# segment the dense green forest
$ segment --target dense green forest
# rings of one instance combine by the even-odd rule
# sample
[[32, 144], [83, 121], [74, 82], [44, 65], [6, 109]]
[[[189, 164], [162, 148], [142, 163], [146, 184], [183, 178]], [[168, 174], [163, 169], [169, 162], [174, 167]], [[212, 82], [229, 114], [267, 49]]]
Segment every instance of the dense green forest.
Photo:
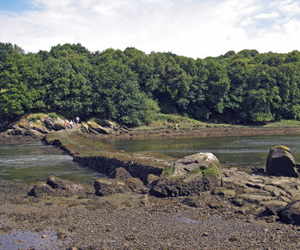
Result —
[[296, 50], [286, 54], [272, 53], [260, 53], [255, 50], [243, 50], [239, 52], [230, 51], [218, 57], [210, 57], [203, 59], [195, 59], [168, 53], [153, 52], [148, 54], [134, 48], [127, 48], [123, 51], [110, 49], [100, 52], [90, 52], [80, 44], [68, 44], [53, 46], [50, 51], [40, 51], [36, 53], [24, 53], [20, 47], [7, 43], [0, 43], [0, 124], [4, 124], [14, 121], [26, 113], [43, 112], [54, 112], [67, 118], [78, 116], [83, 120], [92, 118], [113, 120], [118, 123], [133, 126], [150, 123], [156, 113], [178, 114], [203, 121], [212, 121], [232, 123], [253, 123], [277, 121], [281, 119], [300, 119], [300, 52]]

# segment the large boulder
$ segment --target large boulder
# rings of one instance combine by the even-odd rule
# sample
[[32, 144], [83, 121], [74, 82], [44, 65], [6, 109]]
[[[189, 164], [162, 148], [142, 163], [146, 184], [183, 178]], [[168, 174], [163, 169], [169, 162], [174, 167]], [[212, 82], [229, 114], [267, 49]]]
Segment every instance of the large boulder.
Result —
[[296, 168], [297, 164], [291, 152], [290, 148], [280, 145], [271, 148], [268, 155], [267, 159], [266, 168], [266, 172], [268, 175], [279, 176], [295, 177], [298, 178], [299, 174]]
[[154, 195], [163, 197], [170, 196], [178, 196], [199, 195], [201, 192], [210, 190], [210, 189], [221, 186], [221, 165], [218, 159], [213, 154], [209, 153], [198, 153], [181, 159], [176, 162], [171, 166], [165, 170], [159, 180], [154, 180], [149, 186], [151, 189], [150, 193]]
[[282, 222], [290, 224], [299, 225], [300, 225], [300, 199], [289, 204], [283, 209], [280, 211], [279, 211], [278, 215]]

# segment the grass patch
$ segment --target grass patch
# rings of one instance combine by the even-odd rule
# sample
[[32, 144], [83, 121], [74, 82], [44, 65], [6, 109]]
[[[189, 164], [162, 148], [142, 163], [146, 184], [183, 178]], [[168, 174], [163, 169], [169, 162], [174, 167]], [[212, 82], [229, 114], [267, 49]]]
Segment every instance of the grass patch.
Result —
[[263, 126], [264, 127], [269, 128], [267, 127], [274, 128], [278, 128], [295, 127], [300, 127], [300, 121], [296, 120], [281, 120], [281, 121], [269, 123]]
[[171, 114], [155, 114], [152, 121], [149, 125], [142, 126], [135, 128], [136, 130], [145, 131], [149, 130], [170, 129], [194, 129], [205, 128], [224, 127], [229, 127], [233, 125], [227, 124], [219, 124], [213, 123], [203, 122], [196, 120], [183, 116]]

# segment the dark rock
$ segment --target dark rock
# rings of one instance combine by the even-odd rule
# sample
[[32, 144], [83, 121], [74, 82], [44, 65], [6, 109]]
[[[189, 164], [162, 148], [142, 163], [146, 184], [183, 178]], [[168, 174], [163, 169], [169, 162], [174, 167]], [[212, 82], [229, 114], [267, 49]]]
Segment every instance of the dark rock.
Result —
[[246, 204], [245, 200], [237, 197], [234, 197], [231, 201], [232, 204], [236, 206], [241, 207], [245, 205]]
[[182, 201], [182, 204], [186, 205], [190, 207], [200, 207], [201, 205], [200, 200], [199, 202], [199, 198], [195, 198], [190, 197], [186, 198]]
[[159, 176], [153, 174], [149, 174], [147, 179], [148, 187], [148, 188], [152, 189], [157, 183], [160, 178]]
[[115, 179], [106, 179], [100, 178], [94, 181], [95, 194], [99, 196], [106, 196], [117, 193], [124, 193], [130, 191], [131, 191], [127, 185], [123, 182], [119, 180]]
[[298, 178], [299, 176], [296, 166], [297, 165], [294, 158], [291, 153], [291, 150], [287, 147], [279, 145], [280, 146], [275, 146], [270, 149], [266, 165], [266, 171], [268, 175], [283, 176], [294, 177]]
[[123, 180], [130, 178], [132, 178], [132, 177], [128, 171], [124, 168], [122, 167], [118, 167], [120, 168], [117, 168], [113, 171], [109, 177], [110, 178], [116, 179]]
[[211, 187], [209, 181], [204, 178], [199, 179], [187, 182], [186, 182], [182, 179], [162, 179], [158, 180], [150, 191], [150, 194], [160, 197], [172, 197], [181, 196], [198, 195], [202, 192], [210, 190]]
[[266, 206], [264, 210], [263, 211], [259, 213], [257, 217], [273, 216], [277, 216], [278, 213], [283, 209], [282, 206], [275, 204], [271, 204], [267, 206]]
[[283, 209], [278, 212], [278, 215], [281, 221], [285, 223], [296, 225], [300, 225], [300, 199], [289, 204]]
[[28, 193], [29, 196], [39, 197], [46, 196], [53, 196], [56, 192], [50, 186], [43, 182], [38, 182]]

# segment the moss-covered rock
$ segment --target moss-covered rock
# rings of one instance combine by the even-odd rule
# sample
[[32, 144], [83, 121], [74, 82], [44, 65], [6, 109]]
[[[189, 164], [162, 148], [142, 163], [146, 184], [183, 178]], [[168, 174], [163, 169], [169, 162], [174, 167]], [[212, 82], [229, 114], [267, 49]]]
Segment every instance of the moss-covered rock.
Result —
[[160, 179], [151, 183], [151, 193], [157, 196], [183, 196], [197, 194], [197, 195], [204, 191], [210, 190], [212, 188], [221, 186], [221, 165], [219, 161], [213, 154], [209, 153], [198, 153], [184, 158], [177, 161], [162, 172], [161, 179]]

